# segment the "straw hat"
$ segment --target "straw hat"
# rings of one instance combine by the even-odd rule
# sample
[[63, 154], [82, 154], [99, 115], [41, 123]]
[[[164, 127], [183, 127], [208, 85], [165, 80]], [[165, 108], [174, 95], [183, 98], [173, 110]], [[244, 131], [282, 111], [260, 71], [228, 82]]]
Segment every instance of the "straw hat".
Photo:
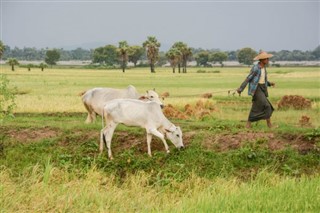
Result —
[[271, 58], [273, 55], [272, 54], [268, 54], [268, 53], [264, 51], [260, 51], [260, 52], [254, 59], [254, 60], [258, 60], [262, 59]]

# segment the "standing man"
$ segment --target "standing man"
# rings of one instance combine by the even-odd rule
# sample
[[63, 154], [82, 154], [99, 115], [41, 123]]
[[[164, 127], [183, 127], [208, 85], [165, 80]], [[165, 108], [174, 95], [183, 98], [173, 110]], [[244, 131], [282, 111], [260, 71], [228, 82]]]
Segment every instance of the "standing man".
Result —
[[257, 121], [262, 120], [266, 120], [268, 128], [271, 128], [272, 126], [270, 119], [274, 109], [272, 105], [267, 98], [268, 94], [267, 86], [275, 86], [275, 83], [269, 82], [267, 76], [267, 72], [266, 67], [269, 62], [269, 60], [273, 55], [263, 51], [261, 51], [253, 60], [259, 60], [259, 62], [253, 66], [248, 76], [237, 90], [239, 94], [244, 90], [249, 82], [248, 95], [252, 95], [252, 105], [251, 109], [246, 126], [246, 128], [251, 128], [251, 123]]

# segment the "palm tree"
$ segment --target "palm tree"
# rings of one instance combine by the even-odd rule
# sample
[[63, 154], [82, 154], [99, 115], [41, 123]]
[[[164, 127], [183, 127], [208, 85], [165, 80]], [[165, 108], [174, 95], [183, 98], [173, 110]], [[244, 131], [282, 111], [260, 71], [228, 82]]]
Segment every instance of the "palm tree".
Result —
[[161, 45], [154, 36], [149, 36], [147, 40], [143, 43], [143, 47], [146, 48], [147, 56], [150, 65], [151, 73], [155, 73], [155, 69], [154, 68], [157, 61], [159, 57], [159, 49]]
[[[187, 73], [187, 62], [190, 58], [192, 56], [192, 52], [191, 48], [188, 47], [187, 44], [186, 44], [182, 42], [176, 42], [173, 46], [173, 47], [178, 49], [181, 53], [181, 64], [183, 69], [183, 73]], [[180, 73], [180, 68], [179, 71]]]
[[127, 42], [128, 41], [120, 41], [119, 44], [119, 46], [117, 50], [120, 58], [122, 70], [124, 74], [125, 70], [128, 60], [128, 54], [129, 46]]
[[5, 49], [3, 42], [0, 40], [0, 59], [1, 59]]
[[178, 64], [181, 63], [181, 52], [176, 48], [170, 48], [168, 52], [167, 51], [166, 56], [168, 59], [172, 68], [173, 68], [173, 73], [175, 73], [175, 69]]
[[18, 61], [16, 60], [18, 59], [13, 58], [9, 58], [7, 62], [11, 67], [13, 72], [15, 70], [14, 67], [15, 65], [19, 65]]

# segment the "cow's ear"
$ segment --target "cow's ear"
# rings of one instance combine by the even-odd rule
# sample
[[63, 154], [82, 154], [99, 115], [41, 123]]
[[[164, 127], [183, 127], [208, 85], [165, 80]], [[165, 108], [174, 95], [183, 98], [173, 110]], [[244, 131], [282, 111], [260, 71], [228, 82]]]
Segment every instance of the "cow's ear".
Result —
[[140, 100], [144, 100], [148, 98], [146, 96], [142, 96], [138, 99]]

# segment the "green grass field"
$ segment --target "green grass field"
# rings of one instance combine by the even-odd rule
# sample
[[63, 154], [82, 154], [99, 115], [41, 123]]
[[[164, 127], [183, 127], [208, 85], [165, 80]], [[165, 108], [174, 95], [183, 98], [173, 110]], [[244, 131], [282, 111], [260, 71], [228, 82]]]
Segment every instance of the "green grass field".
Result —
[[[17, 88], [15, 117], [6, 119], [0, 127], [0, 212], [210, 212], [320, 212], [320, 118], [320, 72], [318, 67], [281, 67], [268, 69], [269, 80], [276, 83], [276, 87], [269, 90], [270, 100], [276, 109], [272, 117], [274, 123], [279, 128], [269, 130], [263, 121], [254, 124], [250, 131], [244, 128], [251, 104], [251, 98], [244, 91], [241, 97], [228, 95], [227, 91], [236, 89], [246, 77], [250, 68], [189, 68], [187, 74], [172, 73], [171, 68], [157, 68], [156, 73], [151, 74], [148, 68], [128, 69], [125, 74], [118, 70], [100, 70], [56, 68], [47, 69], [43, 72], [38, 69], [17, 68], [13, 73], [8, 66], [0, 66], [1, 72], [7, 75], [10, 81], [10, 86]], [[133, 84], [141, 94], [154, 87], [159, 94], [169, 92], [170, 96], [163, 101], [167, 105], [172, 104], [176, 109], [183, 110], [186, 104], [195, 104], [203, 93], [212, 93], [213, 97], [208, 100], [216, 108], [211, 114], [201, 118], [191, 117], [187, 119], [169, 118], [174, 123], [181, 126], [186, 150], [178, 151], [170, 144], [171, 153], [166, 155], [161, 140], [154, 139], [152, 144], [153, 158], [147, 156], [145, 130], [120, 125], [115, 132], [112, 147], [115, 159], [111, 162], [105, 153], [99, 156], [98, 149], [99, 135], [101, 127], [100, 118], [93, 124], [84, 124], [87, 115], [78, 93], [94, 87], [106, 87], [123, 88]], [[312, 109], [296, 110], [278, 110], [277, 104], [284, 95], [299, 95], [312, 100]], [[302, 127], [299, 121], [303, 115], [310, 118], [310, 124]], [[206, 70], [198, 74], [198, 70]]]

